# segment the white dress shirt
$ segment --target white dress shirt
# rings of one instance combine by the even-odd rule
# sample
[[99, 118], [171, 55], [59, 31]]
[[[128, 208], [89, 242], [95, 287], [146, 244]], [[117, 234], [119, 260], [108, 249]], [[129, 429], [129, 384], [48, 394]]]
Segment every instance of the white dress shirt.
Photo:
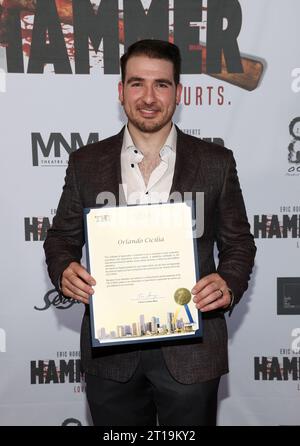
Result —
[[151, 173], [147, 186], [146, 186], [138, 164], [143, 160], [144, 156], [139, 149], [135, 147], [127, 126], [125, 128], [121, 153], [121, 169], [122, 183], [125, 197], [127, 204], [139, 204], [160, 203], [167, 202], [170, 192], [173, 179], [176, 155], [177, 132], [174, 123], [164, 145], [160, 150], [160, 163]]

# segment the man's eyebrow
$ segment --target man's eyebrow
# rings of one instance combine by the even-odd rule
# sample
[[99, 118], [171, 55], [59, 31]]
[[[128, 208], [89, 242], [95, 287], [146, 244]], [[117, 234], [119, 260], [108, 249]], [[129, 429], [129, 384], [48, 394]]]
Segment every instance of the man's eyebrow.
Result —
[[129, 78], [126, 82], [127, 84], [135, 82], [139, 82], [144, 80], [143, 78], [135, 76], [133, 76]]
[[171, 86], [173, 85], [171, 81], [169, 79], [165, 79], [164, 78], [160, 79], [156, 79], [155, 82], [160, 83], [164, 83]]
[[[146, 79], [139, 77], [135, 76], [131, 76], [126, 82], [128, 84], [135, 82], [140, 82], [145, 80]], [[155, 82], [158, 83], [164, 83], [171, 86], [173, 85], [171, 81], [169, 79], [161, 78], [159, 79], [155, 79]]]

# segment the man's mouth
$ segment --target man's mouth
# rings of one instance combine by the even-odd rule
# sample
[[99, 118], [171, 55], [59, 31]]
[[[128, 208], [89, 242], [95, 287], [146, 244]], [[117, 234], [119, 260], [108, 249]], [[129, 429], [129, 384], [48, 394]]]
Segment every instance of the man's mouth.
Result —
[[147, 117], [151, 117], [155, 115], [159, 112], [159, 109], [153, 108], [149, 109], [151, 108], [139, 108], [138, 110], [143, 116]]

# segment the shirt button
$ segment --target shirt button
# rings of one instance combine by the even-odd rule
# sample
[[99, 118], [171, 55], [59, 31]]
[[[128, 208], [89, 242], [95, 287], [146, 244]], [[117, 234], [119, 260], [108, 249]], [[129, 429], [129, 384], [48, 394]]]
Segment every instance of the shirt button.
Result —
[[131, 167], [134, 168], [134, 164], [131, 164]]
[[150, 193], [148, 191], [144, 194], [148, 195]]
[[133, 150], [135, 151], [133, 152], [137, 154], [139, 152], [137, 150]]

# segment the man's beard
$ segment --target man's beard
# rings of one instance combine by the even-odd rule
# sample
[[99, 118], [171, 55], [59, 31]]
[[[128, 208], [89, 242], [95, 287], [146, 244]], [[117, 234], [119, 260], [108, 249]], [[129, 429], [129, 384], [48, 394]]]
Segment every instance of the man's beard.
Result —
[[128, 117], [129, 122], [135, 127], [139, 130], [145, 133], [153, 133], [157, 132], [163, 128], [166, 125], [169, 120], [165, 120], [157, 122], [150, 122], [134, 119]]

